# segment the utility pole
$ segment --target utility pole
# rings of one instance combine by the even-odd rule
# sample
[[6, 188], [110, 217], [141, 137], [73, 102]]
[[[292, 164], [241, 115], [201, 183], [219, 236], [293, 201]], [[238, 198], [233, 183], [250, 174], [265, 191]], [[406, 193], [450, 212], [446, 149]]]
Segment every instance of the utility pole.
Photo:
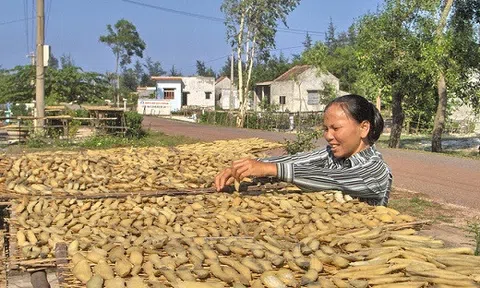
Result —
[[45, 19], [44, 10], [44, 0], [37, 0], [37, 18], [36, 25], [37, 23], [36, 48], [36, 108], [38, 120], [36, 118], [35, 132], [43, 132], [44, 126], [44, 111], [45, 107], [44, 102], [44, 81], [45, 77], [44, 68], [44, 55], [43, 51], [44, 47], [44, 23]]
[[234, 51], [232, 50], [231, 60], [231, 64], [230, 79], [231, 80], [230, 89], [229, 107], [230, 110], [235, 109], [233, 93], [234, 77]]

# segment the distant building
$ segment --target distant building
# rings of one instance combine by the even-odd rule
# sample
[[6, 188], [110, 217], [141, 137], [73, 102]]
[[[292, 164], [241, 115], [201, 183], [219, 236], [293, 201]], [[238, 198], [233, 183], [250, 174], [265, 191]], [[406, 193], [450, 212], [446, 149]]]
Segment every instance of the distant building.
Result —
[[156, 83], [156, 87], [155, 98], [159, 100], [169, 100], [171, 112], [178, 111], [183, 108], [187, 108], [191, 107], [200, 108], [214, 109], [215, 105], [215, 79], [212, 77], [203, 77], [199, 76], [187, 77], [159, 76], [153, 76], [152, 78]]
[[155, 95], [156, 87], [137, 87], [137, 91], [136, 91], [139, 98], [149, 98], [153, 95]]
[[[236, 85], [233, 85], [233, 90], [231, 86], [231, 81], [227, 76], [222, 76], [216, 80], [215, 85], [215, 97], [216, 105], [222, 109], [238, 109], [239, 107], [238, 91]], [[233, 91], [233, 96], [234, 97], [230, 98], [231, 91]]]
[[325, 101], [327, 85], [331, 85], [337, 96], [339, 93], [339, 79], [329, 72], [321, 73], [314, 66], [308, 65], [298, 65], [293, 67], [272, 81], [263, 82], [255, 84], [254, 98], [253, 105], [255, 110], [259, 110], [259, 106], [262, 101], [268, 104], [273, 104], [278, 105], [280, 111], [298, 112], [315, 111], [323, 111], [325, 107]]

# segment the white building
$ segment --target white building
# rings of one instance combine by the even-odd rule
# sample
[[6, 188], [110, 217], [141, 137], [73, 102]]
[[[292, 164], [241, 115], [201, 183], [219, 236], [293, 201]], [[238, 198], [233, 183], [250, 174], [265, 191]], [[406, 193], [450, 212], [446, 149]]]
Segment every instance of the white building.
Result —
[[215, 105], [215, 98], [214, 94], [215, 88], [215, 79], [212, 77], [199, 77], [201, 76], [187, 77], [159, 76], [153, 76], [152, 79], [156, 81], [156, 99], [161, 100], [168, 100], [170, 103], [170, 108], [172, 112], [188, 107], [194, 107], [214, 109]]
[[325, 103], [327, 88], [329, 84], [335, 91], [335, 95], [339, 95], [339, 80], [332, 74], [328, 72], [320, 73], [315, 67], [308, 65], [298, 65], [293, 67], [272, 81], [257, 83], [255, 87], [254, 107], [257, 110], [260, 103], [264, 101], [269, 104], [273, 104], [278, 105], [280, 111], [298, 112], [323, 111], [325, 107]]
[[[222, 109], [238, 109], [240, 105], [238, 97], [238, 91], [236, 85], [231, 86], [231, 81], [227, 76], [222, 76], [216, 80], [215, 85], [215, 97], [216, 105]], [[233, 96], [231, 99], [230, 94], [233, 90]]]
[[182, 89], [182, 98], [181, 107], [192, 107], [211, 108], [215, 108], [215, 79], [212, 77], [207, 77], [195, 76], [193, 77], [182, 77], [183, 88]]

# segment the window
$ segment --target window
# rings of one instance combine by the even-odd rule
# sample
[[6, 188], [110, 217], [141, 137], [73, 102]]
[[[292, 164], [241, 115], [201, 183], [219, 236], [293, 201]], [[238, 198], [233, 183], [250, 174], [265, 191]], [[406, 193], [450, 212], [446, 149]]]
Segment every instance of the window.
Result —
[[320, 104], [320, 95], [319, 90], [310, 90], [306, 91], [308, 92], [307, 104], [310, 105], [316, 105]]
[[164, 88], [164, 99], [174, 99], [174, 96], [175, 88]]
[[210, 99], [211, 97], [211, 93], [213, 92], [205, 92], [205, 99]]
[[279, 96], [279, 103], [283, 105], [286, 104], [286, 96]]

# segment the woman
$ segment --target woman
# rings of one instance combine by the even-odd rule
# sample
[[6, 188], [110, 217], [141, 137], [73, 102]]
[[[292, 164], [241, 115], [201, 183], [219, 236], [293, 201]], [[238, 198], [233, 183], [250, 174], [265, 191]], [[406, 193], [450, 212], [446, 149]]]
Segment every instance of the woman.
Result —
[[376, 149], [374, 144], [382, 133], [384, 124], [382, 116], [372, 103], [358, 95], [350, 94], [335, 99], [326, 106], [323, 123], [324, 137], [328, 144], [326, 148], [306, 153], [261, 159], [242, 159], [234, 161], [231, 167], [226, 168], [215, 177], [215, 184], [218, 191], [233, 183], [235, 179], [240, 180], [247, 176], [260, 177], [273, 176], [283, 181], [292, 183], [305, 190], [317, 191], [331, 189], [339, 190], [372, 205], [387, 205], [392, 181], [392, 175], [389, 168], [383, 160], [381, 155]]

